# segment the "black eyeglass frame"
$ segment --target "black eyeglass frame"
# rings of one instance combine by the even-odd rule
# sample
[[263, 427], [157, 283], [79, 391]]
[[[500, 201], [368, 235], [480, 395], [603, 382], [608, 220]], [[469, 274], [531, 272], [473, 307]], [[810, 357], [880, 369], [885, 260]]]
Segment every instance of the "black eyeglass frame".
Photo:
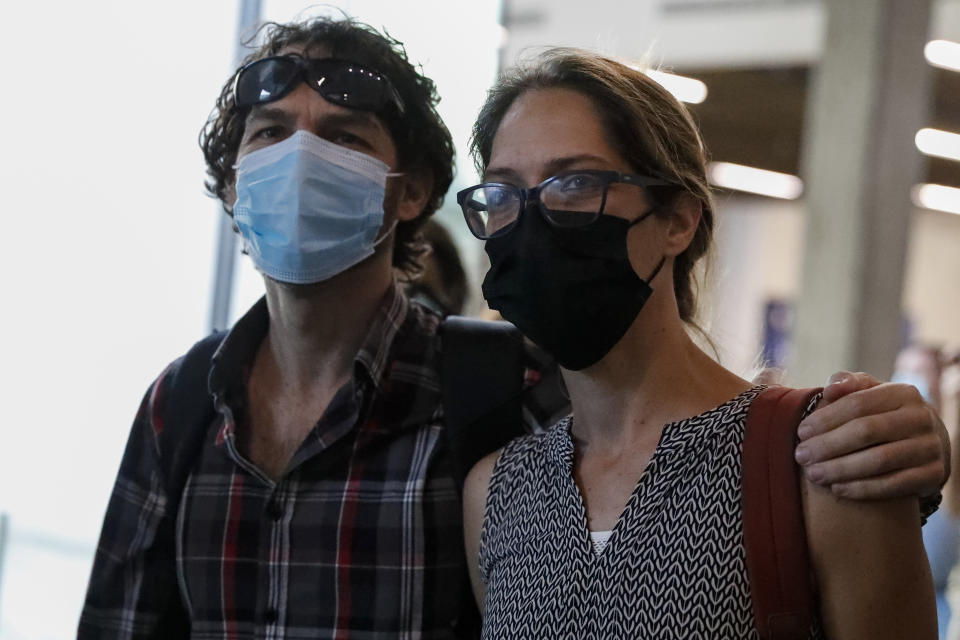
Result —
[[[237, 73], [234, 81], [233, 92], [236, 108], [243, 109], [280, 100], [303, 82], [327, 101], [339, 106], [366, 111], [378, 112], [388, 104], [392, 104], [400, 115], [405, 114], [405, 105], [399, 93], [387, 77], [378, 71], [366, 65], [339, 58], [305, 58], [295, 53], [276, 56], [270, 56], [253, 61], [243, 66]], [[375, 75], [377, 79], [383, 82], [386, 90], [381, 99], [363, 106], [335, 100], [321, 89], [323, 84], [321, 78], [332, 69], [339, 70], [354, 67]], [[267, 63], [280, 64], [294, 64], [297, 69], [285, 86], [279, 91], [270, 95], [269, 99], [248, 101], [240, 101], [240, 88], [244, 77], [254, 69]]]
[[[608, 170], [596, 170], [585, 169], [565, 171], [548, 178], [534, 187], [524, 188], [509, 184], [496, 182], [482, 183], [459, 191], [455, 197], [461, 209], [468, 228], [474, 236], [481, 240], [486, 240], [505, 235], [514, 229], [530, 204], [537, 202], [539, 212], [548, 223], [557, 228], [576, 228], [586, 226], [596, 221], [604, 213], [609, 186], [616, 183], [630, 184], [640, 187], [653, 209], [658, 205], [657, 198], [649, 191], [648, 187], [667, 186], [679, 186], [677, 182], [654, 177]], [[581, 224], [575, 225], [561, 225], [554, 221], [549, 214], [552, 210], [546, 207], [540, 198], [540, 192], [551, 183], [572, 176], [585, 174], [598, 178], [602, 181], [603, 191], [599, 210], [590, 218]], [[466, 207], [466, 200], [470, 193], [480, 188], [497, 187], [512, 190], [519, 194], [519, 206], [516, 218], [509, 224], [489, 235], [481, 235], [472, 227]]]

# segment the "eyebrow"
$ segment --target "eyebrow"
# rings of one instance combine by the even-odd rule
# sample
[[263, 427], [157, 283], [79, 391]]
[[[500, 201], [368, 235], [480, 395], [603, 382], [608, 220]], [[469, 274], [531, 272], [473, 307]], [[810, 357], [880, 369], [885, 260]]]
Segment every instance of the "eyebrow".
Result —
[[512, 178], [514, 182], [519, 182], [519, 174], [513, 169], [506, 167], [496, 167], [494, 168], [488, 168], [484, 173], [482, 178], [484, 182], [499, 181], [510, 182]]
[[254, 105], [246, 119], [246, 125], [259, 121], [266, 121], [275, 122], [281, 124], [288, 124], [293, 120], [293, 116], [285, 110], [273, 107], [262, 105]]
[[[589, 153], [585, 153], [551, 159], [545, 166], [545, 173], [550, 177], [577, 165], [588, 164], [597, 164], [610, 169], [611, 163], [609, 159]], [[496, 179], [506, 181], [513, 180], [521, 183], [519, 172], [509, 167], [493, 167], [487, 169], [482, 176], [485, 181]]]

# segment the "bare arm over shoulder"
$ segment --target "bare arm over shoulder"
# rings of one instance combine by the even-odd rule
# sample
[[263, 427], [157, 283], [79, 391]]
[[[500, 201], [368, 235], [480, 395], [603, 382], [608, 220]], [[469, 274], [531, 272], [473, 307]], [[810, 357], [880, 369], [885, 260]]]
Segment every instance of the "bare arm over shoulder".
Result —
[[895, 639], [936, 640], [938, 633], [933, 585], [921, 538], [920, 522], [915, 499], [907, 498], [872, 501], [852, 500], [836, 497], [827, 489], [804, 480], [804, 507], [809, 546], [820, 594], [820, 610], [827, 636], [834, 640], [870, 638], [874, 640]]
[[479, 560], [480, 541], [489, 486], [494, 466], [502, 450], [490, 454], [483, 458], [471, 469], [464, 482], [463, 508], [464, 535], [466, 558], [473, 590], [479, 611], [483, 614], [486, 587], [480, 575], [478, 560]]
[[905, 496], [931, 496], [937, 493], [950, 474], [950, 441], [942, 420], [914, 387], [904, 384], [882, 383], [866, 373], [837, 372], [825, 389], [820, 407], [804, 419], [798, 432], [802, 442], [796, 452], [797, 461], [805, 467], [806, 478], [822, 486], [830, 486], [835, 495], [859, 499], [884, 499]]

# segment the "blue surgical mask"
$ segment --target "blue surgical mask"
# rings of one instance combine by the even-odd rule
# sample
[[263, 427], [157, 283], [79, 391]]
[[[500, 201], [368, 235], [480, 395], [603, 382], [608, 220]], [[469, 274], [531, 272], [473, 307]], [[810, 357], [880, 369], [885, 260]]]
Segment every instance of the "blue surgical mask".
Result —
[[919, 391], [925, 402], [929, 403], [932, 402], [932, 397], [930, 385], [926, 377], [918, 373], [910, 371], [895, 371], [891, 378], [891, 382], [913, 385]]
[[386, 180], [391, 175], [386, 164], [368, 155], [333, 144], [302, 129], [282, 141], [244, 156], [237, 165], [234, 219], [244, 240], [245, 248], [259, 271], [277, 281], [295, 284], [308, 284], [324, 281], [373, 255], [384, 216], [383, 206]]

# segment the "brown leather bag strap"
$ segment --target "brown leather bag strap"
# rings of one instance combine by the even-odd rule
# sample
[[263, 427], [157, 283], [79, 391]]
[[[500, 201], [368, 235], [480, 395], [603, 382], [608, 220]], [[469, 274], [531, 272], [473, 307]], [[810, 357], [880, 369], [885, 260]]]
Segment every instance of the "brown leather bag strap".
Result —
[[797, 427], [807, 406], [821, 389], [793, 389], [782, 387], [772, 387], [762, 392], [753, 402], [748, 415], [743, 452], [743, 473], [742, 488], [744, 539], [747, 569], [751, 589], [755, 624], [762, 640], [801, 640], [809, 635], [816, 605], [803, 514], [799, 471], [794, 459]]

